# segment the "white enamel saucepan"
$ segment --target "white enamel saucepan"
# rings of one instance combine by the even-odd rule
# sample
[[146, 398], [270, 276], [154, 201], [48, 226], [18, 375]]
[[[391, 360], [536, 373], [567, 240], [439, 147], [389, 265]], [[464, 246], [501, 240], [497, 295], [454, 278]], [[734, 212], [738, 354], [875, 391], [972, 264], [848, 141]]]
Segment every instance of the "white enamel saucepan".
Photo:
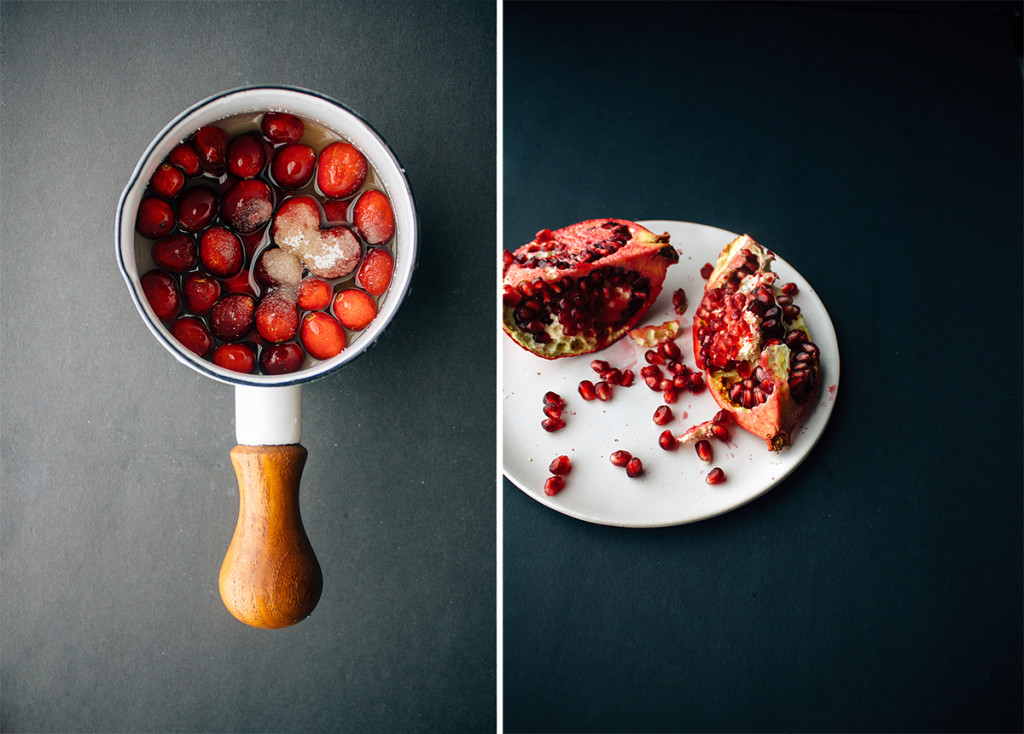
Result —
[[[364, 352], [388, 325], [408, 291], [417, 255], [417, 222], [413, 196], [399, 161], [385, 142], [365, 120], [344, 105], [321, 94], [292, 87], [267, 86], [236, 89], [217, 94], [183, 111], [154, 138], [136, 166], [118, 204], [116, 223], [116, 256], [137, 310], [155, 337], [178, 361], [207, 376], [234, 386], [236, 446], [230, 453], [239, 483], [239, 519], [220, 572], [220, 593], [227, 608], [239, 620], [254, 627], [277, 628], [292, 625], [307, 617], [319, 600], [323, 584], [321, 568], [304, 529], [299, 511], [299, 483], [307, 452], [301, 444], [301, 384], [326, 375]], [[394, 257], [393, 279], [380, 302], [377, 317], [333, 358], [314, 362], [289, 374], [244, 374], [225, 369], [191, 352], [177, 340], [155, 314], [143, 292], [140, 276], [153, 266], [151, 243], [135, 234], [136, 211], [153, 174], [173, 148], [198, 129], [238, 115], [255, 115], [269, 111], [287, 112], [322, 126], [362, 151], [391, 202], [395, 218], [395, 233], [388, 246]]]

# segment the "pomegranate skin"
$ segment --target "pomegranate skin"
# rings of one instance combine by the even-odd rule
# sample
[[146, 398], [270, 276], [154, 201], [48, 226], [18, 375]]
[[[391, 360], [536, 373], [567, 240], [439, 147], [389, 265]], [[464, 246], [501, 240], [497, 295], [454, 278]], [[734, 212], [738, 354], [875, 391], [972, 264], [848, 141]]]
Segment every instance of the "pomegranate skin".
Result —
[[657, 235], [636, 222], [619, 219], [593, 219], [560, 229], [540, 231], [530, 243], [503, 255], [503, 330], [518, 345], [544, 359], [554, 359], [596, 352], [618, 341], [643, 318], [661, 292], [668, 267], [679, 262], [679, 252], [670, 244], [668, 234]]
[[815, 399], [820, 381], [819, 355], [801, 314], [770, 268], [775, 254], [744, 234], [725, 246], [708, 276], [701, 302], [694, 316], [693, 343], [697, 366], [704, 371], [706, 385], [715, 401], [743, 429], [764, 440], [771, 451], [778, 452], [791, 445], [794, 432]]

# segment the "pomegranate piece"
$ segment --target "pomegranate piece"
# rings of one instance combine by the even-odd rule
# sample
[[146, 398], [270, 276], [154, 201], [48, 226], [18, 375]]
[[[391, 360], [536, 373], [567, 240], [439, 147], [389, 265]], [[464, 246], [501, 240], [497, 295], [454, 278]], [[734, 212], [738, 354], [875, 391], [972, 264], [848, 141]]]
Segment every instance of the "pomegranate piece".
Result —
[[279, 291], [272, 291], [262, 298], [257, 306], [255, 320], [258, 333], [267, 341], [273, 343], [281, 343], [293, 338], [297, 332], [299, 323], [297, 305], [294, 299], [289, 298]]
[[554, 475], [564, 475], [570, 473], [572, 468], [571, 462], [568, 456], [564, 455], [559, 455], [553, 460], [549, 466], [550, 473]]
[[661, 291], [668, 267], [678, 262], [679, 256], [666, 234], [658, 235], [633, 222], [615, 219], [587, 220], [555, 231], [545, 230], [537, 233], [533, 241], [503, 256], [503, 330], [520, 346], [543, 358], [553, 359], [598, 351], [619, 340], [642, 319]]
[[316, 359], [329, 359], [340, 353], [346, 346], [345, 332], [340, 323], [327, 313], [321, 312], [310, 312], [303, 317], [301, 327], [301, 340], [308, 354]]
[[150, 181], [150, 187], [154, 194], [165, 199], [173, 199], [184, 186], [186, 179], [184, 172], [180, 168], [166, 162], [160, 165], [154, 173]]
[[352, 195], [358, 191], [365, 181], [368, 170], [367, 160], [361, 152], [348, 142], [335, 142], [323, 149], [319, 154], [316, 167], [316, 184], [320, 192], [331, 199], [341, 199]]
[[674, 319], [658, 325], [647, 325], [629, 330], [628, 335], [639, 347], [652, 348], [657, 347], [667, 341], [675, 339], [678, 335], [680, 330], [680, 323]]
[[182, 287], [182, 297], [186, 310], [195, 315], [205, 315], [219, 299], [222, 290], [220, 283], [213, 277], [198, 271], [187, 273], [183, 280]]
[[298, 287], [298, 307], [308, 311], [315, 311], [324, 309], [331, 305], [333, 292], [331, 284], [322, 278], [311, 276], [302, 280]]
[[294, 143], [283, 146], [276, 151], [271, 166], [271, 175], [279, 187], [286, 190], [292, 190], [300, 188], [305, 185], [312, 179], [317, 160], [316, 155], [311, 147], [303, 144]]
[[377, 305], [371, 296], [359, 289], [352, 288], [340, 291], [334, 298], [332, 308], [334, 315], [341, 324], [352, 331], [359, 331], [366, 328], [373, 320], [377, 313]]
[[255, 371], [256, 363], [256, 353], [253, 347], [244, 343], [233, 343], [231, 344], [222, 344], [215, 349], [211, 357], [211, 361], [222, 368], [242, 373], [250, 374]]
[[197, 154], [200, 166], [204, 172], [218, 177], [226, 171], [226, 152], [229, 139], [228, 133], [221, 128], [214, 125], [202, 127], [192, 135], [192, 144]]
[[728, 441], [730, 437], [728, 429], [722, 423], [712, 420], [708, 420], [691, 427], [678, 436], [677, 439], [680, 444], [684, 444], [693, 442], [707, 438], [715, 438], [724, 442]]
[[619, 450], [612, 453], [609, 457], [610, 462], [615, 466], [624, 467], [633, 459], [633, 457], [630, 452], [623, 450]]
[[270, 188], [263, 180], [245, 179], [234, 183], [225, 193], [221, 207], [221, 214], [230, 226], [241, 235], [247, 235], [258, 231], [270, 221], [273, 211], [273, 196]]
[[642, 462], [638, 457], [632, 457], [626, 465], [626, 474], [631, 478], [636, 478], [643, 474], [644, 470]]
[[352, 272], [360, 262], [361, 246], [356, 236], [347, 227], [339, 226], [322, 229], [320, 222], [320, 210], [315, 199], [307, 195], [288, 199], [279, 209], [271, 226], [271, 237], [282, 249], [297, 256], [312, 274], [329, 279], [344, 277]]
[[240, 338], [251, 331], [254, 324], [256, 305], [255, 301], [251, 296], [243, 294], [229, 294], [217, 302], [212, 308], [210, 315], [210, 329], [214, 336], [224, 341], [233, 341]]
[[274, 375], [291, 373], [299, 370], [302, 366], [305, 358], [305, 354], [301, 346], [293, 342], [274, 344], [263, 349], [259, 358], [260, 367], [265, 374]]
[[198, 156], [195, 149], [190, 142], [183, 142], [174, 147], [168, 155], [167, 162], [179, 168], [188, 176], [195, 176], [199, 174], [201, 168]]
[[387, 242], [392, 238], [395, 228], [395, 220], [391, 204], [387, 196], [377, 189], [370, 189], [363, 193], [356, 202], [353, 208], [352, 220], [356, 230], [366, 243], [372, 245], [381, 245]]
[[792, 295], [784, 293], [771, 266], [775, 254], [744, 234], [727, 245], [722, 251], [708, 276], [701, 302], [694, 316], [693, 343], [698, 368], [706, 370], [704, 381], [718, 405], [729, 413], [738, 426], [765, 440], [770, 450], [778, 452], [791, 444], [793, 432], [813, 402], [820, 382], [819, 355]]
[[181, 297], [176, 280], [162, 270], [150, 270], [141, 276], [140, 280], [144, 295], [159, 320], [165, 322], [170, 321], [180, 315]]
[[175, 273], [184, 273], [194, 268], [198, 260], [198, 256], [196, 242], [192, 236], [181, 232], [177, 232], [153, 243], [151, 253], [154, 263], [159, 267]]
[[201, 236], [199, 246], [199, 256], [204, 268], [211, 274], [220, 277], [229, 277], [240, 272], [244, 262], [244, 254], [241, 242], [236, 234], [224, 227], [215, 226], [206, 230]]
[[177, 201], [177, 220], [184, 229], [194, 232], [201, 231], [211, 224], [217, 215], [219, 207], [219, 198], [217, 193], [212, 187], [205, 185], [199, 185], [186, 190]]
[[546, 496], [553, 496], [560, 492], [564, 488], [566, 483], [564, 477], [556, 474], [556, 475], [549, 476], [545, 482], [544, 489]]
[[394, 264], [394, 258], [389, 250], [377, 247], [368, 249], [365, 256], [360, 264], [356, 277], [356, 283], [373, 296], [381, 296], [386, 292], [392, 279]]
[[265, 137], [272, 143], [296, 143], [302, 138], [304, 131], [304, 122], [298, 117], [289, 113], [279, 112], [266, 112], [261, 119], [261, 129]]
[[175, 216], [174, 211], [166, 201], [156, 197], [145, 197], [141, 201], [138, 209], [135, 228], [138, 233], [148, 239], [155, 240], [170, 234], [175, 225]]
[[213, 347], [213, 338], [205, 323], [199, 318], [192, 316], [183, 316], [174, 321], [170, 328], [171, 334], [185, 347], [199, 356], [204, 358], [209, 355]]
[[227, 147], [226, 156], [227, 168], [230, 173], [240, 179], [250, 179], [260, 175], [266, 163], [266, 152], [264, 144], [257, 136], [251, 133], [246, 133], [232, 138]]
[[725, 481], [726, 477], [724, 472], [720, 467], [716, 467], [709, 472], [705, 480], [708, 485], [716, 485]]

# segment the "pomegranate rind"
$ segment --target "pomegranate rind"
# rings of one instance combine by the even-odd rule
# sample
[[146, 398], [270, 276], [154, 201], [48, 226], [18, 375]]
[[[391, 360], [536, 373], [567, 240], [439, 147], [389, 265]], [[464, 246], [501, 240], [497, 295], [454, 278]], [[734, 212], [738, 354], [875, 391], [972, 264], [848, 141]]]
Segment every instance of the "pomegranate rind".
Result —
[[[592, 219], [557, 230], [543, 230], [530, 242], [511, 253], [506, 252], [502, 283], [503, 297], [503, 331], [519, 346], [544, 359], [555, 359], [597, 352], [617, 342], [642, 320], [662, 290], [668, 267], [679, 262], [679, 252], [670, 244], [668, 233], [658, 235], [633, 221], [618, 219]], [[517, 319], [516, 308], [527, 296], [523, 295], [524, 284], [535, 284], [539, 292], [547, 288], [565, 289], [585, 278], [600, 280], [606, 273], [622, 281], [621, 285], [612, 284], [605, 286], [599, 314], [584, 322], [584, 328], [567, 328], [546, 306], [542, 318], [543, 333], [527, 331]], [[607, 242], [611, 232], [617, 233], [624, 241], [607, 254], [596, 253]], [[633, 288], [638, 283], [645, 283], [643, 288]]]
[[654, 348], [666, 341], [674, 340], [678, 336], [680, 329], [680, 323], [674, 319], [659, 325], [647, 325], [628, 330], [628, 336], [641, 348]]
[[[814, 401], [820, 381], [819, 366], [815, 367], [814, 386], [797, 401], [790, 391], [789, 378], [794, 351], [780, 339], [767, 338], [761, 331], [761, 319], [745, 309], [724, 314], [715, 307], [713, 312], [727, 322], [715, 330], [712, 326], [713, 319], [705, 319], [703, 310], [709, 301], [708, 292], [717, 291], [752, 298], [759, 288], [768, 286], [776, 297], [782, 294], [776, 274], [770, 270], [775, 254], [746, 235], [741, 235], [723, 248], [707, 281], [701, 305], [694, 317], [693, 340], [698, 367], [704, 370], [706, 385], [717, 404], [731, 414], [737, 425], [764, 440], [772, 452], [782, 451], [790, 445], [796, 428]], [[747, 407], [730, 398], [730, 391], [759, 367], [773, 388], [762, 403]], [[811, 335], [801, 314], [790, 317], [780, 316], [786, 336], [798, 330], [809, 343]], [[729, 358], [729, 368], [717, 368], [702, 358], [705, 348], [715, 349]], [[756, 259], [756, 268], [751, 272], [751, 256]], [[702, 335], [709, 329], [711, 333], [702, 342]], [[747, 375], [739, 374], [743, 368]]]

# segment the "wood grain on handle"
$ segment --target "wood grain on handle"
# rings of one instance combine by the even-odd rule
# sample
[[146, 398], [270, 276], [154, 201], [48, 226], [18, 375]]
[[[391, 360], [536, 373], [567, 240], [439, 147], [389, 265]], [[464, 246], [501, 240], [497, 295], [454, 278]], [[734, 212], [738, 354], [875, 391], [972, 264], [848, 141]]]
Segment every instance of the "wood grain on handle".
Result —
[[280, 628], [295, 624], [306, 618], [317, 604], [322, 590], [322, 572], [303, 526], [299, 510], [299, 485], [308, 452], [300, 444], [272, 446], [236, 446], [230, 454], [238, 479], [240, 499], [238, 522], [220, 572], [219, 587], [224, 604], [236, 618], [248, 625], [261, 628]]

